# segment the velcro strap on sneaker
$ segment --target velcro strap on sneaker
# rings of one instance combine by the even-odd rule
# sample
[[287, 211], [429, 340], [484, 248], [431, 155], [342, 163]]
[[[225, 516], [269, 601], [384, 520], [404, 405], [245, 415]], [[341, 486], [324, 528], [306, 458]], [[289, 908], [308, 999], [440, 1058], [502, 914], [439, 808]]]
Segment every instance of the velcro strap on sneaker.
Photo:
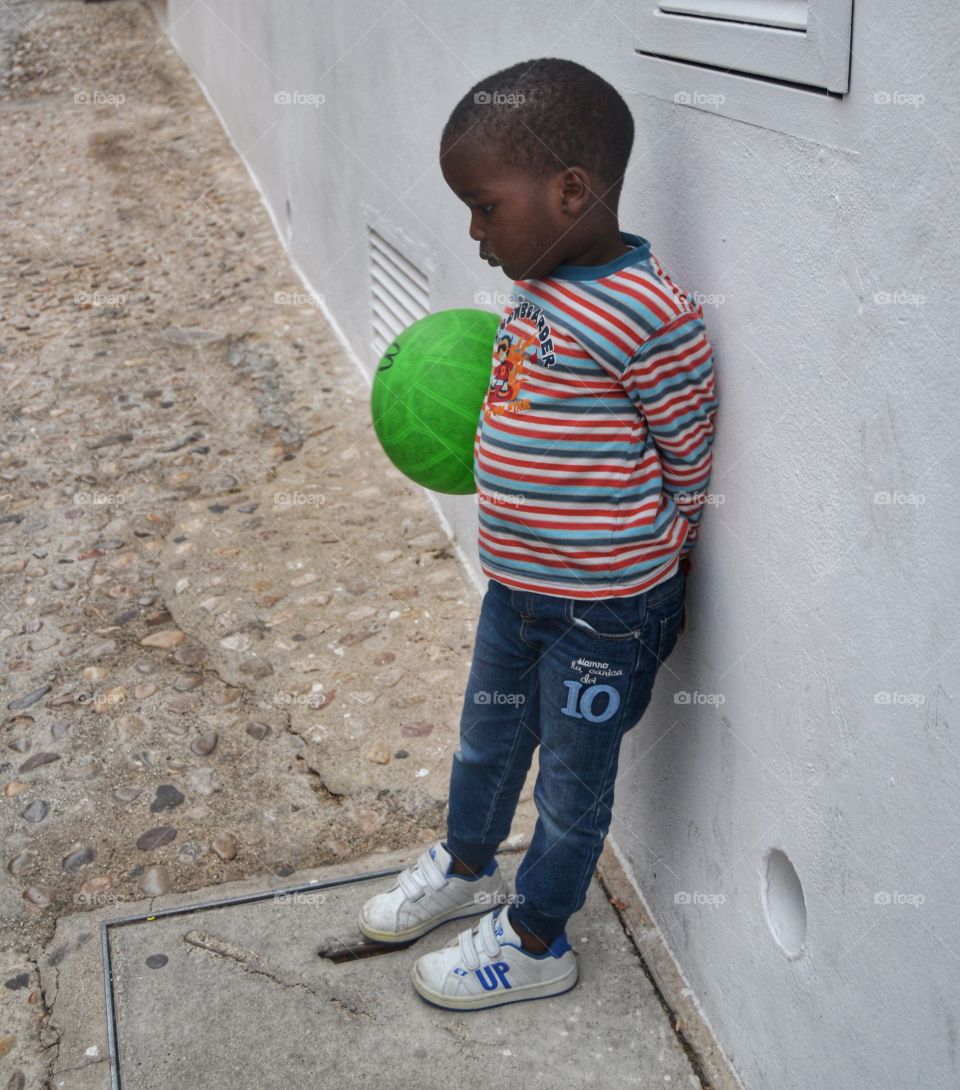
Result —
[[425, 894], [425, 887], [415, 879], [419, 873], [415, 868], [408, 868], [398, 874], [398, 883], [406, 898], [411, 901], [417, 901]]
[[476, 927], [477, 935], [475, 940], [472, 928], [468, 928], [459, 934], [458, 941], [460, 956], [465, 968], [473, 970], [480, 967], [481, 959], [477, 944], [479, 942], [487, 957], [492, 958], [499, 956], [501, 947], [494, 933], [493, 911], [480, 918], [480, 923]]
[[418, 858], [417, 863], [401, 872], [398, 876], [398, 882], [406, 897], [411, 901], [418, 901], [423, 897], [428, 886], [436, 891], [444, 887], [447, 881], [439, 866], [427, 850]]
[[429, 884], [435, 890], [440, 890], [446, 885], [447, 879], [436, 860], [431, 856], [428, 848], [419, 858], [418, 865], [421, 873]]
[[499, 955], [501, 947], [494, 930], [494, 919], [496, 910], [487, 913], [481, 919], [478, 926], [479, 937], [488, 957], [492, 958]]

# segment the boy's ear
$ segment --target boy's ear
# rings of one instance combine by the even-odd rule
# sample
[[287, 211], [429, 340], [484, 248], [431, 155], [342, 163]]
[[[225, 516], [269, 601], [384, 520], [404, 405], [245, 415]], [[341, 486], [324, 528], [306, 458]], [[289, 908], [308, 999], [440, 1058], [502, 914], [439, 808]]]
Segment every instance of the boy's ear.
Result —
[[579, 167], [569, 167], [562, 176], [562, 204], [565, 210], [578, 214], [589, 202], [591, 194], [591, 180], [587, 172]]

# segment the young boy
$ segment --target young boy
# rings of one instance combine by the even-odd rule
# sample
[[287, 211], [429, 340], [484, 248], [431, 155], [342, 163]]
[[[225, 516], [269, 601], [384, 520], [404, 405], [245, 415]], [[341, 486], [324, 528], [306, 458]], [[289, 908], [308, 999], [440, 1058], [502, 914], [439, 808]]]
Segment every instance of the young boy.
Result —
[[[619, 231], [617, 207], [634, 134], [630, 109], [612, 85], [573, 61], [545, 58], [510, 66], [477, 84], [456, 105], [441, 136], [440, 161], [444, 181], [471, 210], [470, 233], [483, 257], [516, 283], [492, 348], [493, 378], [478, 422], [474, 467], [479, 496], [479, 549], [482, 571], [488, 576], [451, 774], [446, 839], [429, 846], [388, 892], [371, 897], [361, 908], [359, 927], [370, 938], [388, 943], [413, 939], [454, 918], [483, 917], [444, 947], [419, 957], [411, 972], [419, 995], [442, 1008], [469, 1010], [564, 993], [576, 984], [579, 969], [564, 930], [568, 918], [582, 906], [608, 830], [622, 736], [640, 721], [658, 670], [683, 628], [685, 579], [709, 480], [716, 409], [712, 349], [705, 334], [701, 308], [675, 285], [641, 236]], [[537, 745], [541, 766], [533, 793], [539, 817], [509, 898], [494, 855], [507, 833]]]

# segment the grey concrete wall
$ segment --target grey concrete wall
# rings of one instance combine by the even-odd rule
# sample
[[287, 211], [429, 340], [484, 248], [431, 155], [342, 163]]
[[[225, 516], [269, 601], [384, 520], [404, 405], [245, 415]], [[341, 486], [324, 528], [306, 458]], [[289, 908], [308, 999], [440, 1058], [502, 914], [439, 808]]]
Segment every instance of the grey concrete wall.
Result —
[[[676, 281], [703, 296], [721, 400], [712, 489], [689, 583], [688, 628], [660, 676], [651, 710], [624, 743], [612, 836], [724, 1050], [750, 1090], [957, 1086], [960, 814], [956, 718], [958, 574], [952, 551], [959, 529], [951, 475], [957, 463], [954, 300], [948, 293], [957, 260], [956, 14], [947, 0], [907, 11], [888, 0], [857, 0], [850, 91], [841, 98], [637, 55], [633, 4], [625, 0], [507, 3], [482, 9], [439, 1], [323, 4], [168, 0], [168, 33], [203, 86], [256, 179], [291, 254], [368, 374], [372, 374], [367, 228], [372, 225], [428, 273], [431, 309], [476, 304], [511, 287], [499, 271], [479, 265], [465, 209], [446, 188], [436, 163], [440, 128], [458, 97], [480, 77], [515, 61], [546, 55], [575, 58], [615, 83], [633, 107], [638, 135], [621, 205], [621, 227], [645, 236]], [[470, 498], [444, 498], [441, 507], [476, 572], [475, 511]]]

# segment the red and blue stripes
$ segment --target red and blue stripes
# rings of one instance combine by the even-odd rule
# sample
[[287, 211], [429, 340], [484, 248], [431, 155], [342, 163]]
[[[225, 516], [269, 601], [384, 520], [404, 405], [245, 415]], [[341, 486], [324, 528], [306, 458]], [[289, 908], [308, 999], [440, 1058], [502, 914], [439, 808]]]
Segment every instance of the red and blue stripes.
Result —
[[[620, 233], [632, 250], [604, 266], [560, 265], [547, 279], [515, 281], [513, 298], [504, 313], [494, 346], [494, 376], [481, 412], [474, 447], [474, 472], [478, 490], [480, 563], [484, 574], [516, 589], [577, 598], [599, 598], [639, 594], [670, 578], [696, 542], [711, 468], [716, 400], [712, 348], [706, 335], [701, 308], [673, 283], [641, 236]], [[504, 370], [513, 377], [505, 395]]]

